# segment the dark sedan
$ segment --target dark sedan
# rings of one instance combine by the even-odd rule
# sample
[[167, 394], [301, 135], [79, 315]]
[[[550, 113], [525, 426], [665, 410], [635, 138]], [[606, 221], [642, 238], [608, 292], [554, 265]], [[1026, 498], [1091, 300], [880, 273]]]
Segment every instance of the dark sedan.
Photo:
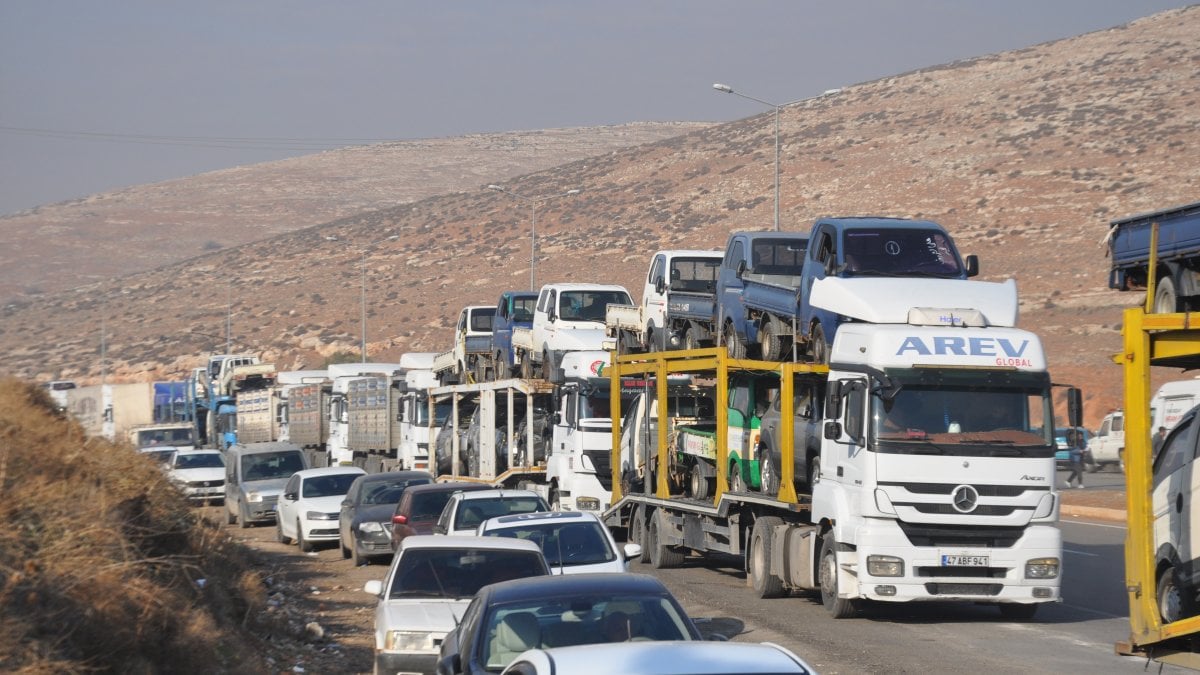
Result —
[[372, 558], [392, 556], [391, 533], [392, 517], [404, 493], [409, 487], [433, 483], [433, 475], [422, 471], [401, 471], [364, 475], [355, 480], [341, 504], [339, 519], [339, 538], [343, 558], [352, 558], [356, 566], [369, 563]]
[[461, 491], [484, 490], [492, 488], [484, 484], [461, 482], [443, 482], [420, 486], [416, 486], [406, 491], [394, 510], [391, 520], [390, 542], [392, 551], [397, 550], [402, 540], [409, 536], [431, 534], [444, 508], [454, 493]]
[[606, 574], [602, 573], [528, 578], [492, 584], [481, 588], [465, 611], [457, 628], [449, 633], [442, 644], [437, 671], [438, 675], [477, 674], [501, 671], [526, 649], [627, 641], [702, 640], [701, 635], [678, 602], [657, 578], [639, 574]]

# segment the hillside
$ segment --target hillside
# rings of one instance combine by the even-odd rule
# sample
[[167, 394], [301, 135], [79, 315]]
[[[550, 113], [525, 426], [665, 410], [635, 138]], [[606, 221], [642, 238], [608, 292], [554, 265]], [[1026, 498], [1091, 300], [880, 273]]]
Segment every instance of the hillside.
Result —
[[239, 167], [99, 194], [0, 217], [0, 304], [21, 303], [30, 297], [168, 265], [208, 252], [259, 240], [348, 216], [409, 203], [431, 196], [466, 190], [583, 158], [676, 135], [706, 126], [699, 123], [635, 123], [615, 126], [485, 134], [350, 147], [296, 158]]
[[[1047, 345], [1055, 381], [1084, 386], [1089, 424], [1119, 402], [1120, 373], [1109, 357], [1119, 349], [1120, 310], [1140, 298], [1106, 290], [1107, 263], [1100, 243], [1111, 218], [1199, 200], [1200, 158], [1188, 150], [1200, 142], [1200, 47], [1200, 6], [1159, 14], [1128, 25], [1060, 41], [868, 82], [786, 107], [782, 113], [782, 228], [805, 231], [816, 216], [865, 214], [933, 218], [949, 228], [963, 251], [981, 255], [984, 280], [1017, 279], [1022, 299], [1021, 326], [1039, 331]], [[528, 286], [529, 206], [480, 186], [491, 178], [477, 180], [476, 189], [352, 215], [322, 225], [214, 252], [184, 263], [62, 293], [42, 295], [4, 310], [0, 336], [7, 370], [25, 377], [98, 377], [99, 347], [104, 318], [110, 378], [178, 377], [210, 350], [223, 350], [226, 319], [230, 320], [235, 348], [260, 350], [284, 368], [318, 367], [330, 352], [358, 350], [361, 247], [376, 241], [366, 257], [369, 353], [373, 360], [393, 359], [404, 351], [436, 351], [448, 346], [452, 321], [463, 304], [492, 303], [501, 290]], [[622, 282], [637, 295], [648, 254], [656, 248], [720, 248], [731, 230], [771, 227], [774, 117], [770, 113], [572, 162], [508, 182], [524, 195], [552, 195], [579, 188], [579, 195], [549, 201], [538, 210], [538, 280]]]

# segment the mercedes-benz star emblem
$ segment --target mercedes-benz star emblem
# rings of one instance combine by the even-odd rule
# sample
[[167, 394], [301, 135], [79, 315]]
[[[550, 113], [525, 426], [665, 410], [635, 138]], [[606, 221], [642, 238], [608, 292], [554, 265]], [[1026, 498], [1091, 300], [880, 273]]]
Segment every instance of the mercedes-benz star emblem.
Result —
[[952, 502], [953, 508], [961, 513], [969, 513], [975, 510], [978, 500], [978, 493], [976, 489], [968, 484], [956, 487], [952, 495]]

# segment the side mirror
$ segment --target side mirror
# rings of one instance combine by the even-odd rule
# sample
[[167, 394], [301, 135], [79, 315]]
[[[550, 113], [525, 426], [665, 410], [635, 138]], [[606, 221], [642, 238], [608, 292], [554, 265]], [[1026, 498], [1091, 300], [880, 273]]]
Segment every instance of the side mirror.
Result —
[[974, 254], [970, 254], [965, 257], [966, 277], [976, 277], [979, 273], [979, 261], [978, 256]]
[[556, 321], [557, 317], [556, 313], [553, 309], [549, 309], [546, 313], [547, 321], [552, 322]]
[[408, 523], [408, 519], [406, 515], [397, 514], [392, 516], [392, 523], [396, 525], [405, 525]]
[[556, 412], [553, 414], [552, 421], [553, 425], [557, 426], [562, 424], [562, 416], [561, 412]]
[[367, 593], [374, 596], [379, 597], [382, 595], [383, 588], [383, 584], [381, 580], [370, 580], [365, 583], [363, 590]]
[[642, 549], [641, 545], [634, 543], [624, 544], [623, 551], [625, 560], [630, 560], [639, 557], [642, 553]]
[[658, 294], [663, 294], [666, 288], [665, 280], [660, 276], [655, 279], [655, 289]]
[[838, 440], [842, 434], [841, 424], [837, 421], [827, 421], [824, 426], [823, 433], [824, 438], [828, 440]]
[[295, 501], [297, 498], [297, 493], [289, 492], [282, 495], [285, 500], [291, 501]]
[[745, 260], [739, 260], [736, 269], [735, 274], [738, 279], [742, 279], [744, 274], [747, 270], [747, 264]]
[[842, 413], [841, 405], [842, 399], [842, 383], [839, 381], [829, 382], [826, 396], [825, 411], [826, 418], [840, 418]]
[[1082, 426], [1082, 398], [1081, 389], [1074, 387], [1067, 388], [1067, 404], [1069, 425], [1073, 427]]

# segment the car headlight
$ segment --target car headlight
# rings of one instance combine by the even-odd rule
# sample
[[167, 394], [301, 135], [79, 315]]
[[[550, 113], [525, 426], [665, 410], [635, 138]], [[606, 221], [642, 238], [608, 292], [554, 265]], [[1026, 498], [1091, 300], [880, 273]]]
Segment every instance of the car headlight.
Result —
[[1048, 557], [1028, 560], [1025, 566], [1025, 577], [1028, 579], [1052, 579], [1058, 577], [1060, 561], [1055, 557]]
[[253, 503], [263, 502], [263, 494], [255, 492], [251, 492], [247, 494], [247, 501]]
[[365, 534], [376, 533], [380, 533], [384, 532], [383, 524], [375, 521], [366, 521], [359, 524], [358, 527], [359, 531]]
[[334, 513], [332, 514], [323, 512], [309, 511], [305, 514], [306, 519], [311, 520], [338, 520], [340, 514]]
[[385, 639], [384, 649], [388, 651], [413, 652], [436, 652], [435, 639], [435, 634], [427, 632], [415, 631], [387, 631]]

